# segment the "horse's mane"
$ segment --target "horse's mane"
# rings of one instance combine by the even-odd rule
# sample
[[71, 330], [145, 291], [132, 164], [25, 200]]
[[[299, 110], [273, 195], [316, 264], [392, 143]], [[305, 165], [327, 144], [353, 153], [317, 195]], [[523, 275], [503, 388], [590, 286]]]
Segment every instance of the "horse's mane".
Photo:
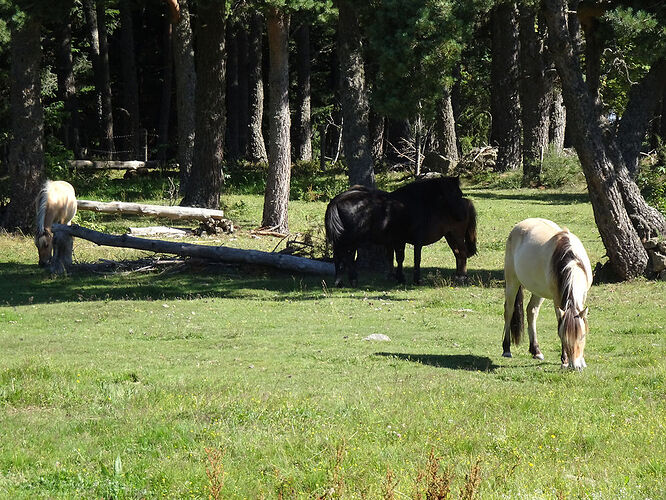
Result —
[[556, 279], [558, 293], [560, 300], [560, 308], [565, 312], [561, 320], [561, 326], [567, 334], [576, 334], [575, 319], [580, 311], [576, 310], [575, 299], [573, 289], [573, 271], [578, 268], [584, 271], [584, 266], [582, 261], [576, 254], [573, 249], [569, 235], [569, 231], [565, 229], [556, 235], [557, 241], [552, 258], [552, 270]]
[[42, 189], [41, 189], [37, 198], [37, 207], [36, 218], [37, 230], [36, 235], [38, 237], [44, 233], [44, 222], [46, 213], [48, 197], [47, 194], [49, 187], [50, 181], [47, 180], [44, 185]]

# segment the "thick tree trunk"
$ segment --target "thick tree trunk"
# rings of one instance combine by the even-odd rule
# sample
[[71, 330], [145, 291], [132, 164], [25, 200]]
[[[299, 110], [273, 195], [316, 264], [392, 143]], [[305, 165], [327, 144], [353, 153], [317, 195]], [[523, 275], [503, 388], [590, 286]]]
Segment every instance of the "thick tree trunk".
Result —
[[638, 173], [639, 155], [643, 140], [659, 103], [660, 96], [666, 91], [666, 58], [661, 57], [652, 65], [647, 75], [637, 84], [633, 85], [629, 93], [629, 100], [621, 118], [617, 133], [617, 141], [626, 165], [632, 178]]
[[541, 171], [543, 156], [548, 148], [550, 111], [552, 100], [552, 80], [546, 73], [546, 67], [543, 26], [537, 31], [535, 10], [526, 6], [521, 6], [519, 15], [521, 79], [519, 84], [521, 107], [521, 115], [523, 134], [523, 186], [529, 186], [540, 182]]
[[72, 38], [70, 10], [73, 5], [70, 1], [69, 7], [65, 9], [66, 18], [56, 24], [54, 29], [56, 40], [56, 58], [58, 86], [58, 98], [63, 101], [64, 110], [66, 114], [61, 133], [63, 144], [73, 150], [75, 157], [80, 157], [81, 151], [79, 132], [80, 124], [76, 91], [73, 68], [73, 62], [71, 42]]
[[188, 0], [179, 0], [180, 14], [175, 26], [173, 42], [174, 48], [174, 61], [176, 84], [176, 97], [178, 132], [178, 141], [177, 160], [179, 165], [180, 181], [180, 194], [185, 193], [192, 166], [195, 138], [195, 103], [196, 81], [193, 40]]
[[437, 111], [436, 120], [436, 134], [438, 145], [437, 152], [442, 156], [450, 160], [454, 165], [459, 161], [456, 135], [455, 122], [451, 98], [451, 94], [448, 89], [444, 89], [444, 94], [440, 101]]
[[40, 23], [28, 15], [22, 21], [20, 27], [12, 23], [11, 32], [10, 105], [12, 138], [9, 151], [10, 201], [3, 216], [2, 226], [10, 231], [17, 230], [27, 233], [32, 233], [35, 210], [35, 200], [41, 188], [44, 175], [44, 118], [41, 100], [40, 69], [41, 54], [40, 37]]
[[99, 39], [99, 58], [98, 69], [99, 87], [101, 90], [102, 116], [101, 128], [102, 132], [101, 142], [104, 153], [109, 159], [113, 159], [113, 153], [115, 149], [113, 135], [113, 120], [111, 83], [106, 22], [105, 16], [106, 10], [106, 0], [97, 0], [96, 6], [97, 14], [97, 27]]
[[242, 29], [236, 20], [228, 26], [226, 41], [227, 57], [226, 75], [227, 91], [226, 99], [227, 115], [226, 140], [227, 158], [231, 161], [237, 161], [240, 156], [239, 127], [240, 126], [239, 117], [239, 73], [238, 32]]
[[161, 103], [159, 113], [159, 123], [158, 127], [159, 133], [159, 160], [165, 164], [168, 154], [172, 95], [173, 80], [172, 25], [168, 18], [165, 18], [163, 25], [163, 75], [162, 82]]
[[250, 20], [250, 32], [248, 48], [248, 61], [249, 73], [248, 77], [249, 97], [249, 113], [248, 136], [247, 157], [248, 161], [266, 163], [268, 159], [262, 130], [264, 99], [264, 90], [262, 74], [263, 58], [262, 43], [264, 23], [261, 13], [253, 13]]
[[519, 168], [521, 164], [521, 142], [520, 109], [518, 86], [519, 29], [518, 24], [518, 15], [515, 2], [508, 1], [498, 4], [492, 12], [492, 49], [491, 72], [491, 111], [492, 119], [490, 143], [498, 148], [497, 169], [501, 171], [514, 170]]
[[584, 171], [597, 225], [613, 269], [621, 279], [631, 279], [644, 273], [647, 263], [647, 255], [626, 208], [627, 197], [623, 195], [623, 189], [633, 192], [638, 190], [629, 178], [620, 153], [615, 151], [612, 144], [609, 150], [604, 143], [600, 116], [595, 101], [596, 93], [590, 90], [586, 84], [569, 33], [565, 16], [566, 4], [563, 0], [544, 0], [545, 11], [549, 34], [549, 43], [562, 84], [565, 104], [568, 112], [577, 118], [571, 121], [574, 143]]
[[239, 129], [238, 131], [240, 156], [245, 158], [247, 155], [249, 116], [249, 90], [248, 85], [249, 81], [248, 50], [248, 32], [246, 24], [247, 20], [244, 19], [238, 34], [238, 86], [239, 98], [238, 105], [239, 109], [238, 113]]
[[371, 152], [374, 164], [379, 164], [384, 161], [385, 147], [385, 142], [384, 140], [386, 124], [386, 117], [375, 111], [371, 108], [369, 118], [369, 125], [371, 140]]
[[370, 150], [368, 118], [369, 114], [369, 104], [364, 69], [361, 32], [355, 4], [350, 0], [339, 0], [338, 5], [339, 12], [338, 33], [338, 54], [341, 70], [341, 94], [343, 122], [343, 139], [344, 151], [349, 170], [350, 185], [357, 184], [374, 187], [375, 179], [372, 157]]
[[288, 204], [290, 188], [291, 160], [290, 127], [289, 100], [288, 94], [289, 82], [288, 43], [289, 21], [289, 14], [274, 7], [268, 7], [267, 24], [270, 63], [269, 80], [269, 137], [268, 160], [269, 166], [265, 192], [262, 222], [263, 226], [282, 233], [288, 233]]
[[312, 150], [311, 137], [312, 133], [311, 118], [311, 100], [310, 75], [311, 71], [310, 52], [310, 26], [305, 21], [295, 32], [296, 52], [297, 56], [296, 61], [297, 83], [295, 121], [294, 127], [295, 131], [295, 146], [296, 160], [301, 161], [308, 162], [312, 160]]
[[562, 94], [561, 85], [558, 78], [558, 82], [553, 86], [552, 93], [552, 103], [550, 113], [549, 138], [550, 143], [556, 152], [561, 152], [564, 147], [566, 124], [566, 108], [565, 108]]
[[102, 125], [102, 91], [100, 85], [101, 78], [100, 75], [100, 58], [99, 35], [97, 23], [97, 15], [96, 11], [95, 0], [82, 0], [82, 8], [88, 32], [89, 44], [89, 55], [93, 70], [95, 85], [95, 90], [96, 104], [95, 108], [97, 121], [98, 132], [101, 136]]
[[222, 164], [224, 155], [225, 107], [225, 2], [200, 2], [198, 12], [196, 58], [197, 76], [195, 103], [196, 108], [195, 123], [195, 143], [193, 164], [185, 196], [180, 205], [219, 209], [219, 200], [222, 183]]
[[131, 152], [129, 159], [133, 160], [138, 159], [141, 151], [141, 137], [139, 133], [140, 125], [139, 102], [139, 91], [136, 62], [135, 57], [135, 47], [133, 29], [133, 14], [130, 0], [121, 0], [120, 4], [121, 36], [121, 43], [123, 54], [121, 61], [123, 80], [123, 101], [126, 114], [127, 112], [128, 125], [124, 133], [131, 136], [129, 141]]

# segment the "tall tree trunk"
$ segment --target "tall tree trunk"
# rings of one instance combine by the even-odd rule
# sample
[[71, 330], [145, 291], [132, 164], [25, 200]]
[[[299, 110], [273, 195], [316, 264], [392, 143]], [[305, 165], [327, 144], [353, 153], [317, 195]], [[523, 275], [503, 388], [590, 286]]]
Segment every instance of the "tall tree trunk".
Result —
[[11, 30], [11, 40], [10, 97], [12, 138], [10, 146], [9, 161], [11, 198], [3, 217], [2, 226], [9, 230], [19, 230], [25, 233], [31, 233], [35, 210], [35, 201], [44, 177], [44, 118], [41, 100], [40, 69], [41, 54], [40, 37], [40, 23], [28, 14], [18, 26], [12, 23]]
[[100, 57], [99, 36], [95, 0], [82, 0], [82, 8], [88, 32], [89, 44], [89, 55], [93, 70], [95, 85], [95, 94], [96, 100], [95, 105], [97, 128], [97, 133], [101, 136], [103, 116], [102, 115], [102, 90], [100, 86], [101, 79], [100, 72]]
[[161, 102], [159, 113], [159, 158], [162, 163], [166, 162], [168, 154], [169, 140], [169, 136], [173, 80], [173, 65], [172, 42], [172, 25], [167, 17], [164, 21], [163, 48], [163, 72]]
[[123, 101], [125, 110], [128, 116], [129, 125], [124, 133], [130, 135], [130, 139], [131, 159], [135, 160], [139, 158], [139, 154], [141, 150], [141, 138], [139, 133], [140, 125], [139, 102], [139, 91], [135, 53], [135, 48], [133, 28], [133, 13], [130, 0], [121, 0], [120, 4], [121, 36], [121, 42], [123, 54], [121, 61], [123, 80]]
[[544, 0], [545, 12], [549, 35], [549, 43], [562, 84], [565, 104], [569, 113], [577, 118], [571, 122], [574, 145], [580, 159], [587, 182], [596, 222], [613, 270], [622, 279], [630, 279], [640, 275], [646, 270], [647, 256], [640, 239], [647, 237], [654, 231], [666, 231], [666, 220], [644, 202], [637, 187], [630, 178], [626, 165], [612, 137], [607, 147], [603, 137], [601, 117], [598, 111], [595, 90], [588, 87], [580, 69], [580, 62], [575, 52], [569, 32], [565, 13], [567, 6], [565, 0]]
[[491, 145], [498, 147], [497, 169], [501, 171], [514, 170], [521, 166], [521, 144], [520, 107], [518, 87], [518, 70], [519, 38], [518, 15], [515, 2], [502, 2], [492, 10], [492, 48], [491, 71], [491, 113], [492, 117], [491, 134]]
[[249, 117], [249, 90], [248, 85], [249, 81], [248, 50], [248, 30], [246, 25], [247, 20], [243, 19], [238, 35], [238, 90], [239, 94], [238, 101], [238, 105], [239, 109], [238, 114], [239, 128], [238, 132], [239, 140], [239, 149], [241, 157], [246, 157], [247, 153]]
[[283, 233], [288, 233], [288, 204], [290, 188], [291, 160], [290, 127], [289, 100], [288, 94], [289, 84], [288, 42], [289, 16], [286, 12], [274, 7], [269, 7], [267, 13], [267, 25], [270, 63], [269, 80], [269, 137], [268, 160], [269, 165], [264, 200], [262, 225]]
[[562, 94], [561, 85], [558, 78], [558, 83], [553, 85], [552, 94], [552, 102], [550, 114], [549, 137], [550, 143], [556, 152], [562, 152], [564, 148], [566, 125], [566, 108], [565, 108]]
[[174, 52], [174, 60], [176, 84], [176, 97], [178, 132], [178, 142], [177, 159], [179, 166], [180, 185], [179, 192], [182, 194], [186, 193], [186, 189], [192, 166], [195, 138], [195, 103], [196, 79], [192, 30], [188, 0], [179, 0], [180, 16], [176, 21], [173, 40]]
[[542, 160], [548, 146], [549, 132], [549, 122], [552, 99], [552, 79], [546, 75], [546, 67], [543, 25], [537, 31], [536, 12], [533, 8], [522, 5], [519, 11], [520, 51], [521, 75], [519, 88], [520, 94], [523, 137], [523, 186], [529, 186], [540, 182]]
[[444, 94], [439, 103], [436, 118], [436, 134], [438, 145], [437, 151], [442, 157], [449, 159], [454, 165], [459, 161], [458, 153], [454, 114], [452, 105], [451, 94], [448, 88], [444, 88]]
[[79, 133], [79, 120], [78, 105], [73, 68], [73, 61], [71, 43], [72, 38], [71, 11], [74, 2], [69, 2], [65, 8], [66, 16], [62, 21], [56, 23], [54, 29], [56, 41], [56, 58], [58, 89], [58, 98], [63, 102], [65, 117], [61, 133], [63, 144], [68, 148], [72, 149], [76, 158], [81, 158], [81, 149]]
[[660, 96], [666, 91], [666, 58], [662, 57], [653, 63], [648, 73], [639, 83], [632, 86], [629, 95], [629, 100], [620, 121], [617, 133], [618, 144], [627, 167], [631, 176], [635, 177], [638, 172], [639, 160], [639, 155], [643, 139], [648, 129], [650, 122], [654, 117], [659, 101]]
[[196, 108], [195, 123], [195, 140], [194, 157], [189, 181], [181, 205], [219, 209], [219, 201], [222, 184], [222, 166], [224, 155], [225, 109], [225, 2], [211, 1], [199, 2], [197, 21], [197, 42], [195, 54], [197, 73], [195, 104]]
[[297, 83], [295, 119], [295, 146], [296, 160], [301, 161], [308, 162], [312, 160], [312, 152], [311, 137], [312, 133], [311, 118], [311, 102], [310, 75], [311, 71], [310, 52], [310, 27], [305, 20], [294, 33], [296, 45], [296, 61]]
[[266, 163], [268, 159], [262, 130], [264, 99], [264, 90], [262, 73], [263, 59], [262, 43], [264, 23], [261, 13], [254, 12], [250, 20], [250, 32], [248, 48], [248, 61], [249, 73], [248, 77], [249, 97], [249, 113], [248, 136], [247, 157], [249, 161]]
[[370, 150], [368, 118], [369, 112], [369, 104], [364, 69], [361, 33], [355, 4], [350, 0], [339, 0], [338, 5], [339, 12], [338, 33], [338, 52], [341, 70], [341, 86], [343, 125], [343, 141], [345, 157], [349, 168], [350, 185], [360, 184], [371, 187], [375, 187], [375, 178], [372, 157]]
[[238, 32], [242, 29], [239, 25], [238, 21], [233, 21], [228, 27], [226, 39], [227, 55], [227, 65], [226, 69], [227, 73], [227, 94], [226, 99], [227, 113], [226, 145], [228, 161], [237, 161], [240, 156], [239, 129], [239, 73], [238, 64], [239, 60], [238, 53]]
[[98, 69], [99, 87], [101, 90], [102, 114], [102, 131], [101, 144], [108, 158], [112, 160], [114, 151], [112, 99], [108, 44], [105, 14], [106, 10], [106, 0], [97, 0], [96, 6], [97, 14], [97, 27], [99, 39], [99, 60]]
[[371, 140], [371, 152], [374, 164], [379, 164], [384, 161], [385, 147], [384, 141], [385, 131], [386, 117], [371, 108], [369, 118], [369, 125]]

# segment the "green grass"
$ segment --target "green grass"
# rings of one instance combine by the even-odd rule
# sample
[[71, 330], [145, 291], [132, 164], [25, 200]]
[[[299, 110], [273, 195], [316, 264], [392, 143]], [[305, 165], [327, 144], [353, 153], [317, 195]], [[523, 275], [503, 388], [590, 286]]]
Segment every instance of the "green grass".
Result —
[[[452, 472], [454, 499], [473, 465], [480, 459], [479, 498], [663, 498], [666, 493], [666, 340], [666, 283], [641, 281], [593, 286], [589, 298], [591, 331], [586, 350], [587, 369], [581, 374], [560, 370], [555, 317], [547, 302], [537, 323], [545, 362], [532, 360], [525, 344], [514, 349], [514, 359], [501, 358], [502, 312], [502, 264], [505, 238], [514, 223], [528, 216], [544, 216], [569, 227], [583, 240], [594, 266], [604, 254], [585, 193], [572, 188], [562, 191], [464, 189], [479, 212], [479, 255], [469, 261], [471, 286], [452, 285], [453, 255], [443, 241], [423, 251], [424, 286], [398, 286], [390, 280], [361, 273], [359, 289], [332, 289], [319, 278], [237, 266], [194, 267], [175, 272], [79, 273], [55, 279], [36, 266], [36, 252], [30, 237], [0, 236], [0, 444], [0, 498], [209, 498], [210, 478], [222, 482], [220, 498], [380, 498], [385, 496], [387, 469], [395, 475], [395, 498], [413, 497], [417, 474], [425, 469], [431, 449]], [[260, 225], [261, 196], [236, 192], [222, 197], [228, 214], [242, 227], [237, 234], [205, 239], [211, 243], [271, 250], [279, 243], [275, 238], [252, 239], [247, 230]], [[321, 225], [326, 201], [290, 202], [291, 231], [305, 231]], [[98, 247], [76, 240], [75, 257], [79, 262], [146, 256], [143, 252]], [[92, 223], [100, 228], [117, 229], [156, 222], [99, 215]], [[386, 333], [392, 341], [383, 343], [363, 341], [370, 333]], [[214, 450], [222, 450], [219, 464], [210, 466]], [[411, 253], [406, 259], [408, 283], [411, 279]], [[158, 198], [154, 191], [146, 190], [148, 200]]]

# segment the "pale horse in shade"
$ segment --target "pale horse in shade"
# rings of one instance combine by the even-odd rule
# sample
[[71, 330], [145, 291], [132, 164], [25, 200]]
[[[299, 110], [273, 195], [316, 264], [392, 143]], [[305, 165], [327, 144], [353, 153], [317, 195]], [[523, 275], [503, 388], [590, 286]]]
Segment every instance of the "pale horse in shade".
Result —
[[74, 189], [72, 185], [64, 181], [53, 181], [47, 180], [39, 194], [36, 201], [36, 228], [35, 243], [38, 250], [40, 267], [46, 266], [51, 259], [53, 252], [53, 234], [51, 230], [52, 223], [70, 224], [77, 211], [77, 203]]

